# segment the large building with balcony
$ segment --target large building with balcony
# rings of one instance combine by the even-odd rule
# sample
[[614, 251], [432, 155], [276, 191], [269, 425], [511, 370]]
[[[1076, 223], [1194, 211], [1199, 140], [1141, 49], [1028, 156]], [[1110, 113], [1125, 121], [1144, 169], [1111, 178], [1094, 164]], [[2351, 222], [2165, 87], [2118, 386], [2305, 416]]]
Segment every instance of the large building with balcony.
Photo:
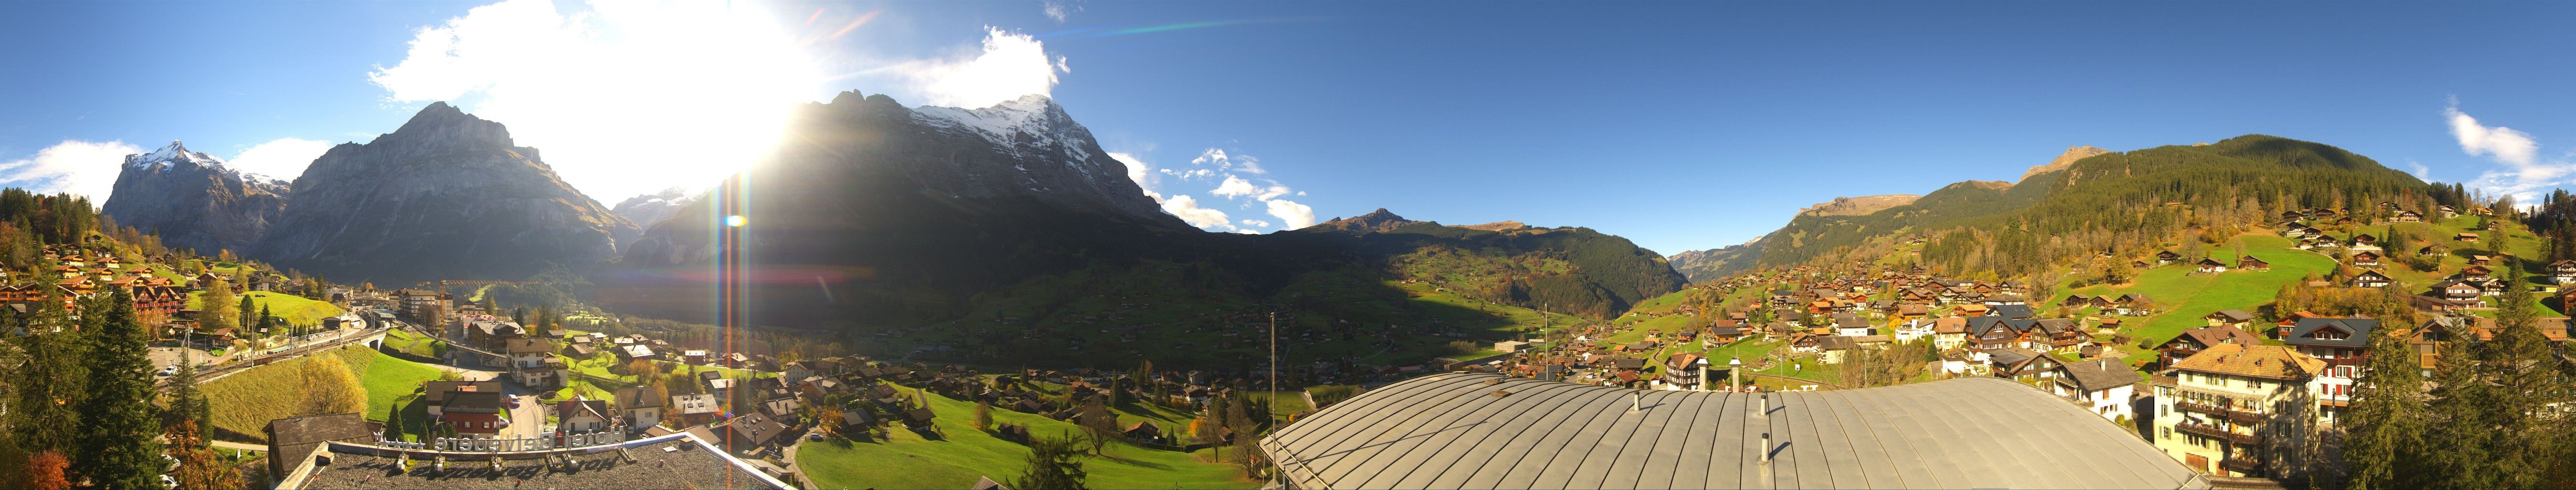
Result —
[[2225, 343], [2213, 345], [2179, 361], [2156, 378], [2154, 446], [2198, 472], [2224, 476], [2280, 476], [2299, 466], [2300, 462], [2314, 458], [2307, 448], [2315, 447], [2317, 399], [2314, 382], [2328, 364], [2287, 347]]
[[2332, 424], [2349, 405], [2356, 375], [2363, 367], [2371, 334], [2385, 334], [2379, 320], [2363, 318], [2302, 318], [2283, 337], [2284, 343], [2298, 352], [2323, 362], [2325, 366], [2315, 377], [2314, 387], [2317, 391], [2319, 423]]

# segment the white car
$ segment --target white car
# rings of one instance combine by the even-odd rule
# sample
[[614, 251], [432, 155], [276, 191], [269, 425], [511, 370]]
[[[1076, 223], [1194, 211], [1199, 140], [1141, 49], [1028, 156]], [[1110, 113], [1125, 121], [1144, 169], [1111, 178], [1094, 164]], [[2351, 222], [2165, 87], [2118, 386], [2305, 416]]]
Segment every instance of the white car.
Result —
[[159, 376], [173, 376], [177, 371], [177, 366], [166, 366], [155, 374]]

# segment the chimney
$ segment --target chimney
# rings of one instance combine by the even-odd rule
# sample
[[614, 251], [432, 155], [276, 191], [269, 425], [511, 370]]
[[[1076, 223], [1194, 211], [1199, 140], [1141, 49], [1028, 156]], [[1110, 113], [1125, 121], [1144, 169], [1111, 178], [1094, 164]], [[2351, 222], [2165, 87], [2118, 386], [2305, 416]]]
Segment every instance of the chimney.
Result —
[[1627, 413], [1635, 413], [1642, 410], [1642, 398], [1641, 393], [1635, 392], [1630, 392], [1631, 406]]
[[1772, 437], [1771, 433], [1766, 432], [1761, 435], [1762, 440], [1760, 461], [1763, 465], [1771, 462], [1771, 453], [1773, 448]]

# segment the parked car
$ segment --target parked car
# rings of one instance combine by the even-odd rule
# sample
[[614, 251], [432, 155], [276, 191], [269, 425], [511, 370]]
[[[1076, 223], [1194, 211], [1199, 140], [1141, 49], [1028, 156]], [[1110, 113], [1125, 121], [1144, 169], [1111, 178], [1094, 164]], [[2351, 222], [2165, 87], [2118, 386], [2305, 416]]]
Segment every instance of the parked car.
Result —
[[170, 376], [175, 375], [177, 368], [176, 366], [166, 366], [155, 374], [159, 376]]

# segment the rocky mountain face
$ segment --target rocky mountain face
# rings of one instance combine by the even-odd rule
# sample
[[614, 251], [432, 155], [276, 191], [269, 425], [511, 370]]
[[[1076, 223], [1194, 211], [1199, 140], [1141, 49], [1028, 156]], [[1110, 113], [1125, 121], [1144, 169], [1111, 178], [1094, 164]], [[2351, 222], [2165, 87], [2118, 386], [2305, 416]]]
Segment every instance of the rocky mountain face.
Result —
[[1831, 201], [1810, 206], [1801, 210], [1798, 214], [1805, 215], [1831, 216], [1848, 215], [1863, 215], [1889, 208], [1913, 203], [1923, 196], [1907, 194], [1890, 194], [1856, 197], [1837, 197]]
[[1759, 259], [1762, 238], [1758, 238], [1747, 243], [1714, 249], [1687, 251], [1675, 254], [1666, 258], [1671, 267], [1693, 282], [1721, 279], [1727, 274]]
[[[976, 294], [1032, 277], [1089, 266], [1099, 261], [1184, 256], [1203, 246], [1206, 235], [1163, 212], [1081, 126], [1049, 98], [1030, 96], [985, 108], [905, 107], [889, 97], [851, 91], [827, 103], [802, 105], [794, 114], [785, 143], [746, 174], [724, 184], [754, 198], [732, 203], [703, 200], [688, 204], [629, 247], [601, 285], [601, 301], [615, 309], [673, 317], [710, 314], [698, 305], [664, 300], [675, 295], [711, 295], [718, 285], [703, 277], [721, 251], [734, 246], [758, 271], [746, 273], [768, 321], [851, 320], [842, 313], [877, 319], [919, 318], [954, 311]], [[732, 243], [718, 239], [718, 210], [747, 217]]]
[[2032, 167], [2018, 180], [2026, 180], [2033, 176], [2043, 173], [2062, 170], [2072, 166], [2075, 162], [2086, 158], [2111, 152], [2105, 149], [2083, 145], [2078, 145], [2070, 148], [2047, 164]]
[[186, 149], [181, 142], [175, 141], [150, 153], [128, 155], [102, 212], [117, 220], [118, 224], [157, 234], [167, 247], [193, 249], [208, 256], [225, 249], [241, 251], [256, 243], [279, 218], [292, 191], [288, 182], [229, 169], [219, 158]]
[[[672, 187], [653, 193], [635, 196], [620, 202], [611, 208], [612, 212], [629, 220], [643, 229], [648, 229], [677, 214], [679, 210], [696, 201], [701, 196], [679, 187]], [[632, 240], [621, 239], [619, 243], [628, 243]]]
[[523, 279], [551, 264], [577, 268], [618, 256], [618, 237], [639, 234], [639, 227], [564, 183], [541, 159], [536, 148], [515, 146], [504, 125], [469, 115], [444, 103], [432, 103], [398, 129], [364, 144], [348, 143], [334, 147], [312, 163], [293, 185], [298, 190], [250, 256], [345, 282], [369, 281], [395, 284], [434, 279]]

